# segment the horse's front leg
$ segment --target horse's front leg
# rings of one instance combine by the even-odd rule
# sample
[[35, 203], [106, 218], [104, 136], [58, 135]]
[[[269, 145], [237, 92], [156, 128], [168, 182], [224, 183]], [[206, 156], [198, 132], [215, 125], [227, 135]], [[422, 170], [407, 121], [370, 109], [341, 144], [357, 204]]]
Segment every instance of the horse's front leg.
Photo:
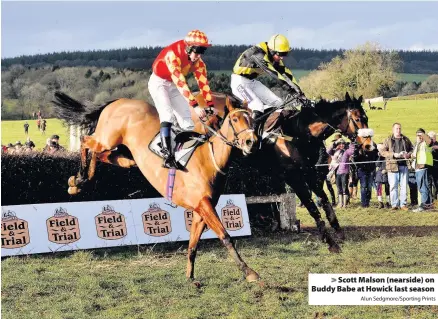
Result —
[[83, 139], [87, 137], [82, 137], [81, 139], [80, 152], [80, 166], [79, 171], [76, 176], [71, 176], [68, 180], [68, 186], [69, 184], [68, 192], [69, 194], [74, 195], [78, 194], [81, 190], [81, 186], [85, 183], [87, 179], [88, 163], [88, 148], [85, 144]]
[[[190, 233], [190, 237], [188, 249], [188, 258], [186, 276], [188, 280], [194, 280], [194, 265], [196, 257], [198, 243], [206, 225], [206, 224], [200, 215], [195, 211], [193, 213], [193, 218]], [[195, 285], [199, 286], [199, 282], [194, 282]]]
[[245, 277], [248, 282], [252, 282], [257, 280], [260, 278], [258, 274], [247, 265], [240, 256], [234, 246], [233, 242], [221, 222], [209, 198], [204, 197], [200, 202], [198, 206], [195, 210], [203, 219], [210, 228], [214, 231], [235, 261], [239, 269], [244, 273]]
[[325, 211], [326, 217], [329, 222], [331, 227], [335, 230], [336, 238], [343, 240], [345, 239], [345, 235], [343, 230], [340, 225], [337, 217], [335, 211], [330, 203], [328, 198], [326, 194], [322, 188], [316, 188], [312, 191], [321, 199], [321, 205], [324, 211]]
[[321, 215], [316, 205], [312, 199], [311, 192], [309, 187], [304, 177], [300, 171], [296, 171], [286, 174], [286, 181], [289, 186], [293, 189], [300, 200], [304, 205], [310, 214], [314, 219], [320, 235], [320, 240], [326, 241], [329, 246], [329, 251], [332, 252], [337, 253], [341, 252], [341, 248], [332, 237], [325, 227], [325, 222], [322, 220]]

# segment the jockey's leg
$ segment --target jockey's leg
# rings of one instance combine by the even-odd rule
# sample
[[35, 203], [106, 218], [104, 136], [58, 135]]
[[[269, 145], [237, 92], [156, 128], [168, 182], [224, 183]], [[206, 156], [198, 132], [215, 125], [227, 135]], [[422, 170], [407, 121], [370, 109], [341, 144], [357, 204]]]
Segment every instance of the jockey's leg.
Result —
[[159, 77], [152, 73], [148, 83], [149, 91], [159, 115], [161, 125], [160, 126], [160, 135], [162, 147], [162, 151], [164, 158], [163, 167], [168, 168], [179, 168], [174, 157], [174, 151], [171, 142], [171, 128], [174, 118], [173, 109], [170, 96], [171, 90], [173, 83]]
[[263, 114], [265, 107], [263, 102], [256, 92], [253, 89], [253, 84], [256, 80], [250, 80], [243, 77], [239, 75], [232, 74], [231, 79], [231, 85], [232, 93], [236, 96], [243, 101], [248, 101], [248, 106], [252, 111], [252, 118], [255, 120]]

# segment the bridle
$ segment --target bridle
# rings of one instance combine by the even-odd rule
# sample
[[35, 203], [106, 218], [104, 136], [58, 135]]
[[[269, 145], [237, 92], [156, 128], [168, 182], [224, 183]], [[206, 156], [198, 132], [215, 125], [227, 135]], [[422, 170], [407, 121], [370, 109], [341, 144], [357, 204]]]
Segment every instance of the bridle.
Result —
[[201, 120], [201, 122], [207, 130], [217, 137], [223, 142], [228, 145], [232, 147], [236, 147], [240, 149], [241, 148], [239, 144], [239, 138], [240, 134], [247, 132], [253, 132], [254, 130], [255, 129], [247, 128], [237, 132], [231, 120], [231, 115], [232, 115], [239, 112], [243, 112], [247, 113], [249, 118], [249, 111], [245, 109], [234, 109], [227, 114], [229, 127], [228, 129], [232, 129], [234, 138], [231, 142], [219, 131], [214, 130], [214, 129]]

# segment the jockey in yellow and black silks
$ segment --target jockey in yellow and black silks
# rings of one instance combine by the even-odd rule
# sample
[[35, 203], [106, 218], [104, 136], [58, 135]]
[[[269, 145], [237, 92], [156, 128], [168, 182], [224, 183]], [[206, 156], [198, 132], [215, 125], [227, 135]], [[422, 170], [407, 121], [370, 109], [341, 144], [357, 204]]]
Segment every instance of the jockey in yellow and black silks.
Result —
[[247, 100], [249, 108], [253, 111], [253, 117], [256, 118], [263, 114], [264, 110], [273, 107], [277, 107], [283, 105], [283, 100], [272, 92], [272, 91], [255, 78], [264, 73], [287, 85], [291, 94], [299, 99], [304, 107], [311, 105], [297, 84], [296, 80], [291, 71], [283, 64], [283, 58], [288, 55], [291, 50], [289, 42], [285, 36], [277, 34], [270, 38], [269, 42], [262, 42], [250, 48], [243, 52], [236, 62], [233, 69], [233, 73], [231, 77], [231, 87], [233, 94], [243, 100]]

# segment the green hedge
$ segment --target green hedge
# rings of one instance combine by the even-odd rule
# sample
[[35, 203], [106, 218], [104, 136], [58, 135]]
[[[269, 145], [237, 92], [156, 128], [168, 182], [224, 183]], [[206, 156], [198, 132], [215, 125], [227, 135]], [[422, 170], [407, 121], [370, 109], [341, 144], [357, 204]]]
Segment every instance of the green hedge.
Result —
[[[67, 181], [70, 176], [75, 175], [79, 169], [80, 158], [78, 153], [61, 153], [57, 155], [50, 155], [37, 152], [27, 155], [15, 155], [1, 154], [1, 167], [2, 205], [13, 205], [45, 203], [91, 201], [162, 197], [159, 193], [152, 187], [137, 168], [126, 169], [108, 164], [98, 162], [95, 177], [96, 182], [91, 184], [78, 195], [72, 196], [67, 193]], [[231, 165], [225, 181], [225, 189], [222, 193], [244, 193], [248, 196], [275, 194], [281, 194], [286, 190], [279, 174], [271, 172], [266, 166], [266, 160], [261, 158], [235, 160]], [[249, 161], [256, 166], [249, 167]]]

